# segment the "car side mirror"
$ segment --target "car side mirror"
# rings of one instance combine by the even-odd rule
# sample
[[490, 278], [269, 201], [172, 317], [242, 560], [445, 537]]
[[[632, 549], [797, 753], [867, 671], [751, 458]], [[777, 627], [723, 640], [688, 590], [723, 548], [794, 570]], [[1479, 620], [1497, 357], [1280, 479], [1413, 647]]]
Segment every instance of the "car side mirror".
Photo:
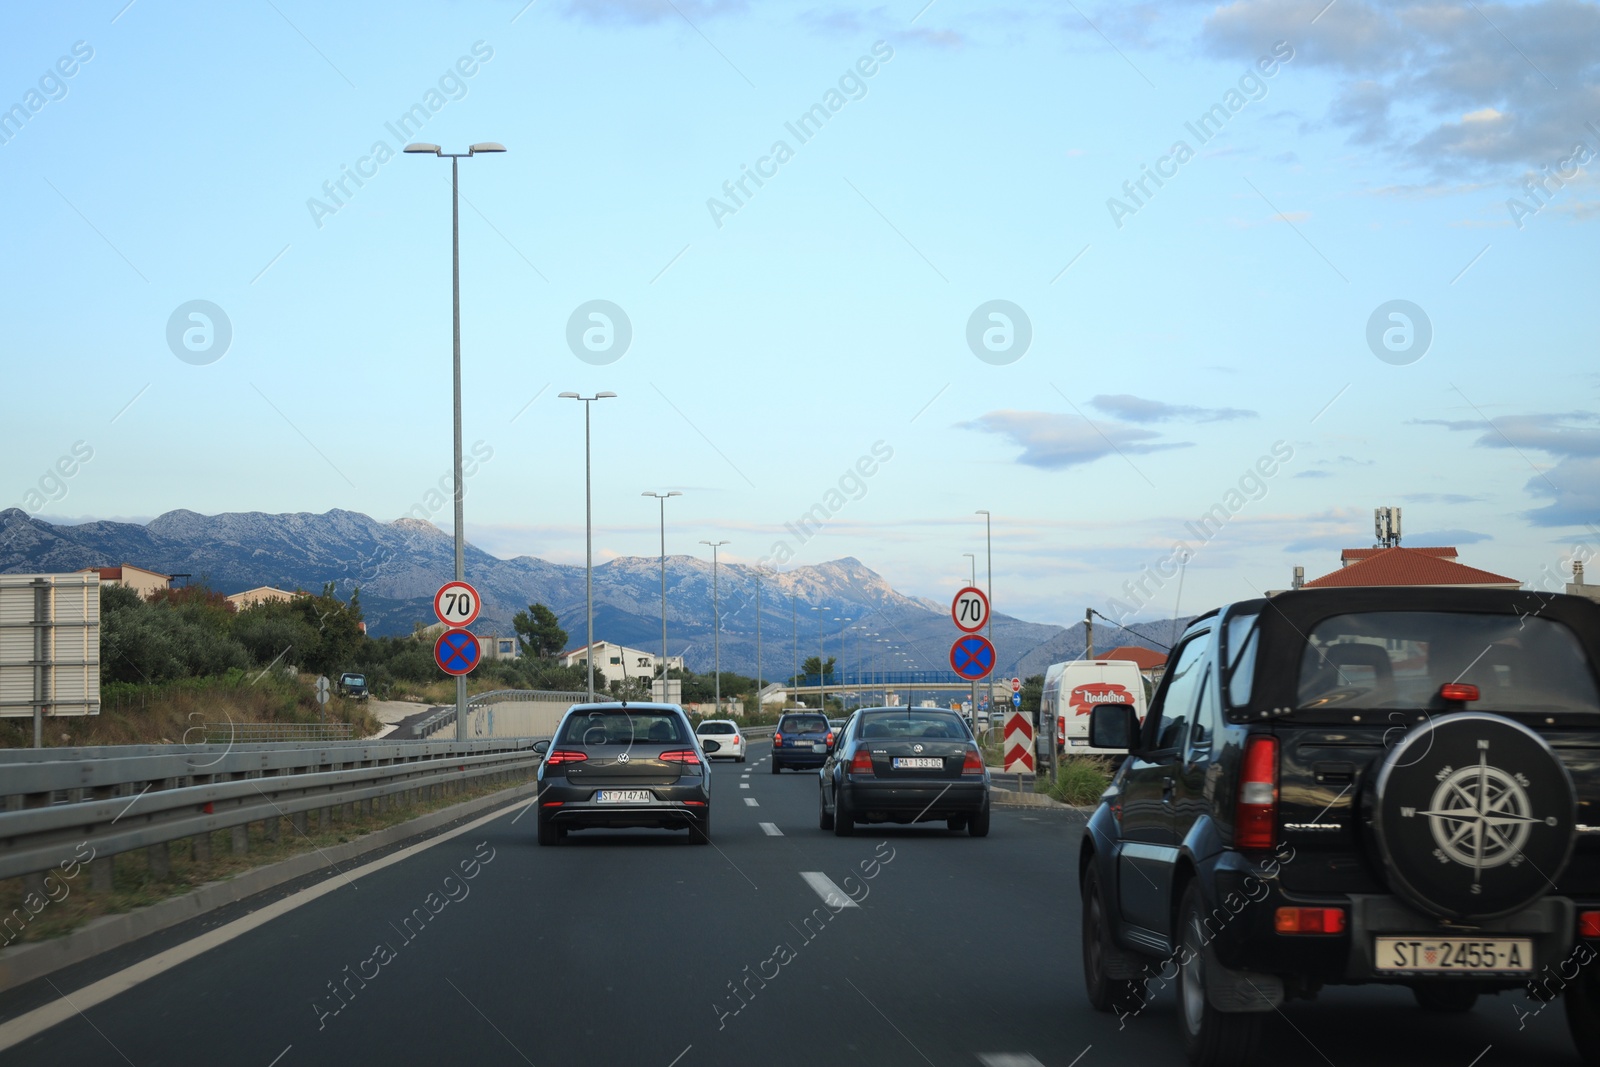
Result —
[[550, 748], [551, 740], [546, 739], [542, 739], [535, 742], [532, 750], [541, 755], [546, 754]]
[[721, 750], [721, 744], [715, 740], [707, 739], [702, 739], [702, 748], [708, 755], [713, 754]]
[[1093, 705], [1090, 710], [1089, 735], [1089, 745], [1093, 748], [1130, 751], [1136, 747], [1138, 736], [1138, 722], [1133, 705], [1117, 703]]

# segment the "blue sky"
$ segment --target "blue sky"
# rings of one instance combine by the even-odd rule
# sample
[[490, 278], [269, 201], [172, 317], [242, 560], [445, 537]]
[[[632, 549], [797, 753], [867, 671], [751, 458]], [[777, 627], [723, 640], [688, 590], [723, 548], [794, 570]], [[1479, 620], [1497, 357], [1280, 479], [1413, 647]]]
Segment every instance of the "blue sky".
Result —
[[[1600, 9], [1584, 2], [1447, 5], [1270, 0], [1158, 5], [911, 3], [868, 7], [612, 0], [339, 7], [284, 0], [213, 7], [118, 0], [10, 12], [0, 48], [0, 164], [7, 205], [7, 398], [0, 434], [0, 502], [48, 519], [147, 518], [168, 511], [356, 511], [451, 520], [432, 493], [450, 469], [449, 163], [426, 156], [380, 157], [414, 138], [454, 149], [493, 139], [510, 151], [461, 162], [465, 438], [487, 456], [467, 483], [468, 538], [494, 553], [582, 561], [582, 410], [557, 392], [615, 390], [593, 409], [598, 557], [657, 553], [656, 504], [639, 493], [670, 488], [668, 551], [728, 538], [722, 559], [787, 567], [854, 554], [906, 592], [945, 600], [983, 549], [982, 507], [994, 511], [996, 608], [1033, 620], [1071, 624], [1188, 544], [1183, 581], [1147, 582], [1140, 616], [1194, 611], [1337, 567], [1337, 548], [1370, 544], [1374, 506], [1404, 506], [1407, 544], [1458, 543], [1465, 562], [1530, 581], [1600, 541], [1600, 451], [1593, 315]], [[632, 332], [627, 350], [580, 358], [568, 344], [569, 318], [594, 299], [622, 308]], [[195, 299], [220, 307], [232, 334], [226, 352], [174, 354], [168, 320]], [[1233, 514], [1208, 541], [1186, 527], [1219, 502]], [[784, 528], [820, 504], [831, 515], [803, 542]], [[403, 139], [388, 127], [409, 111], [419, 127]], [[974, 312], [1006, 300], [1010, 322]]]

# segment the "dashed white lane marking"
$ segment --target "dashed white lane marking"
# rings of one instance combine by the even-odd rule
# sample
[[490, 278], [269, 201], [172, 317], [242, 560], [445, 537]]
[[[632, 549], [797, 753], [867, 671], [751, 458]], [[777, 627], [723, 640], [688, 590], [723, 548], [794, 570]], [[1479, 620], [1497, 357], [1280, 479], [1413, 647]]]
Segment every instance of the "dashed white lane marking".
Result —
[[859, 907], [856, 901], [848, 896], [822, 872], [800, 872], [800, 876], [822, 899], [825, 904], [831, 908]]
[[784, 836], [781, 830], [774, 823], [768, 822], [761, 822], [758, 824], [766, 836]]
[[743, 789], [747, 789], [751, 788], [750, 783], [741, 783], [739, 788]]
[[978, 1056], [979, 1061], [987, 1067], [1044, 1067], [1041, 1061], [1029, 1053], [985, 1053]]
[[744, 802], [747, 806], [754, 807], [759, 806], [758, 801], [753, 797], [744, 797]]

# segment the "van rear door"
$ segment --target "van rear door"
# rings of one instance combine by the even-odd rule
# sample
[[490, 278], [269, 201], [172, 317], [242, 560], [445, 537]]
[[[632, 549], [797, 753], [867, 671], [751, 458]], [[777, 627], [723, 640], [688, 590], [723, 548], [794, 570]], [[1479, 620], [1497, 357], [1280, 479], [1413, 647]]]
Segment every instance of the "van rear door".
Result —
[[1123, 660], [1097, 660], [1065, 663], [1059, 684], [1059, 693], [1056, 704], [1058, 749], [1065, 754], [1122, 755], [1121, 751], [1088, 748], [1089, 709], [1095, 704], [1120, 703], [1132, 705], [1141, 721], [1146, 713], [1145, 686], [1137, 664]]

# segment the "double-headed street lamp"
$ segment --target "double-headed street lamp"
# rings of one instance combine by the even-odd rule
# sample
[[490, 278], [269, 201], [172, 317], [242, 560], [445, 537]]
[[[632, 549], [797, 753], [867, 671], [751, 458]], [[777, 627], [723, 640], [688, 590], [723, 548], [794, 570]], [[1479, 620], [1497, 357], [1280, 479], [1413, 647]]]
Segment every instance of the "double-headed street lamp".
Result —
[[661, 578], [662, 645], [661, 668], [662, 690], [662, 702], [666, 701], [669, 694], [669, 688], [667, 684], [667, 659], [668, 655], [667, 630], [667, 616], [664, 527], [664, 505], [666, 499], [683, 495], [680, 491], [669, 491], [665, 493], [645, 492], [641, 496], [656, 498], [660, 503], [661, 555], [660, 560]]
[[[456, 154], [443, 153], [439, 145], [423, 143], [408, 144], [403, 152], [414, 154], [430, 154], [451, 159], [452, 215], [453, 406], [454, 500], [454, 577], [456, 581], [464, 581], [464, 489], [462, 447], [461, 344], [460, 307], [458, 159], [482, 153], [502, 153], [506, 151], [503, 145], [493, 142], [482, 142], [471, 146], [466, 153]], [[456, 677], [456, 740], [466, 740], [468, 736], [466, 689], [468, 684], [464, 674]]]
[[606, 391], [587, 398], [575, 392], [561, 392], [558, 397], [578, 400], [584, 402], [585, 418], [585, 501], [586, 523], [586, 610], [587, 632], [586, 660], [587, 670], [587, 701], [592, 704], [595, 698], [593, 652], [594, 637], [593, 622], [592, 575], [592, 512], [590, 434], [590, 404], [600, 399], [615, 398], [617, 393]]
[[717, 569], [717, 551], [719, 547], [731, 542], [726, 540], [716, 541], [703, 540], [699, 543], [713, 547], [714, 663], [714, 686], [717, 714], [721, 715], [720, 698], [720, 628]]

